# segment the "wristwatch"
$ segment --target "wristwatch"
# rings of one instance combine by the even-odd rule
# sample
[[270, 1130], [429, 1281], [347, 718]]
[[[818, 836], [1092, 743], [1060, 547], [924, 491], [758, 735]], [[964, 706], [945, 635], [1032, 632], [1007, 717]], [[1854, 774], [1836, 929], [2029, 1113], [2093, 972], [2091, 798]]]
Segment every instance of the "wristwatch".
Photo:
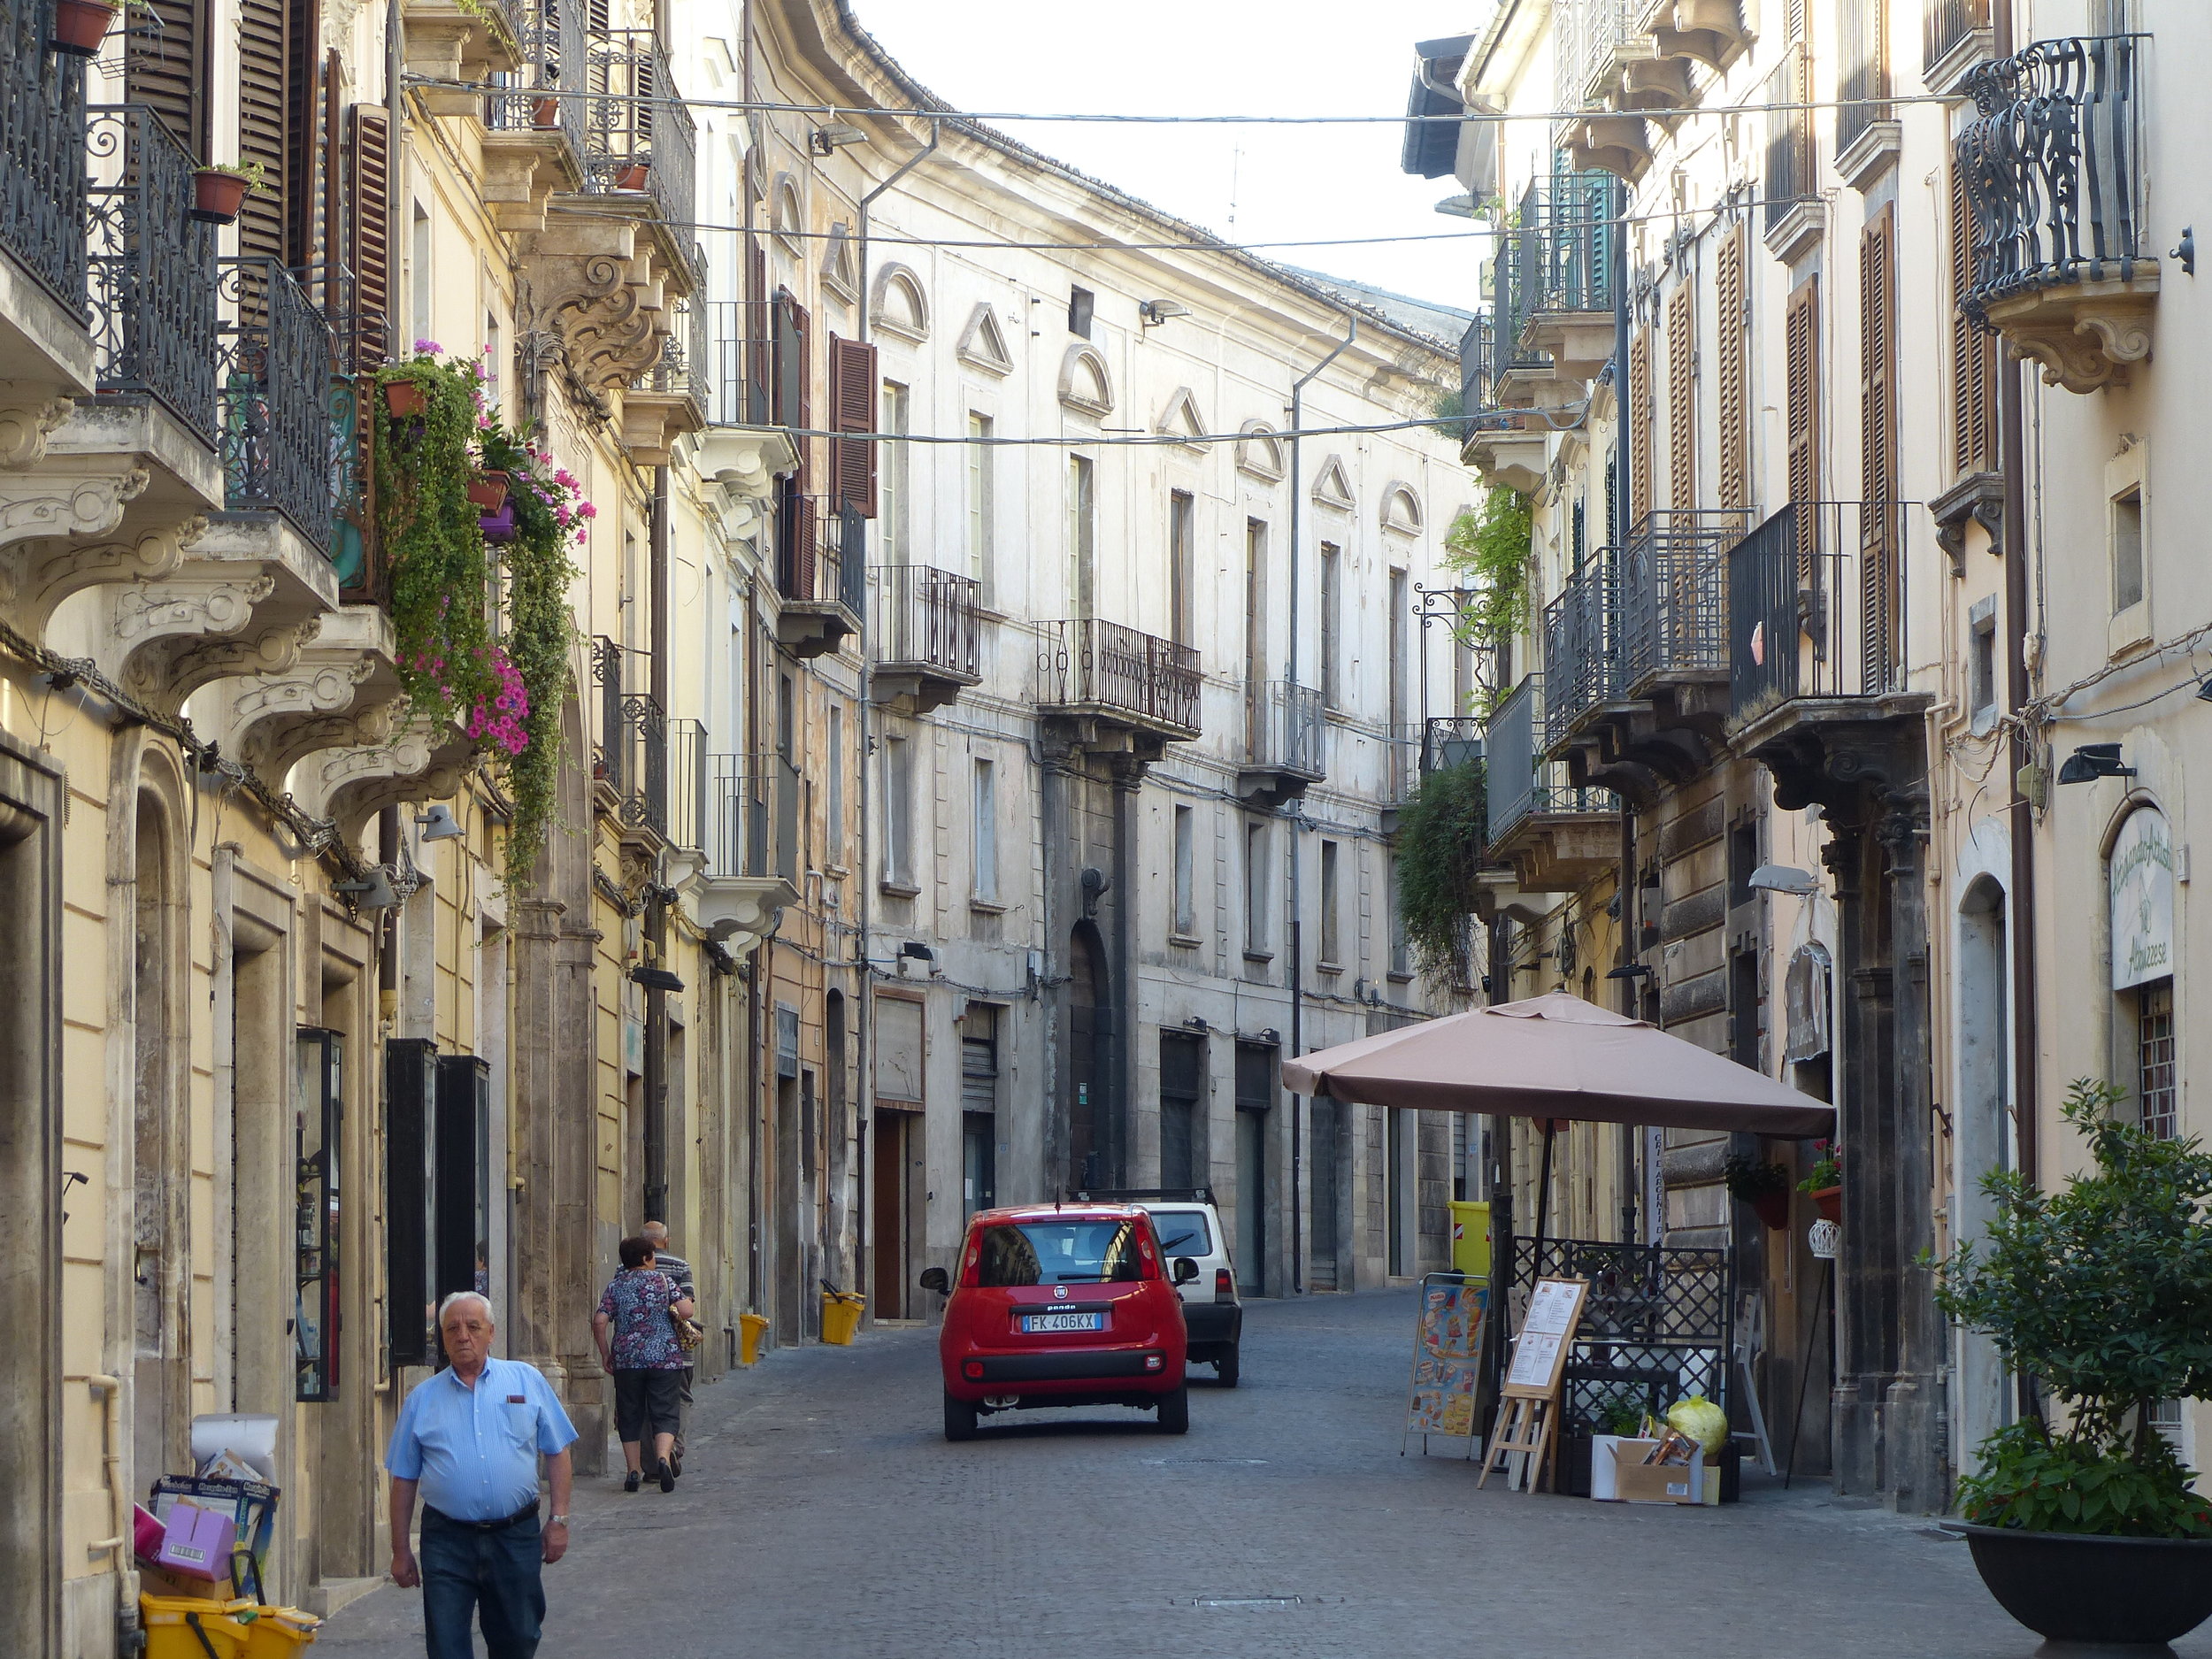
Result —
[[555, 1514], [548, 1517], [547, 1525], [557, 1525], [565, 1526], [569, 1525], [570, 1519], [569, 1516]]

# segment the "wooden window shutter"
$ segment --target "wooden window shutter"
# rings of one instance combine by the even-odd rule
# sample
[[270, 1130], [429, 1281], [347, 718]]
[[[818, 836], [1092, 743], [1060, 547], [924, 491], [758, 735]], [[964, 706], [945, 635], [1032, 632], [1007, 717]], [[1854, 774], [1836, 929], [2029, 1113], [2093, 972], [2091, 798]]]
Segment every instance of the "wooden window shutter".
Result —
[[[764, 250], [755, 241], [749, 250], [748, 281], [742, 310], [745, 321], [741, 348], [743, 356], [745, 383], [744, 405], [741, 418], [744, 424], [761, 426], [770, 425], [773, 418], [772, 325]], [[759, 154], [757, 150], [749, 155], [749, 162]]]
[[1630, 493], [1628, 521], [1632, 527], [1652, 507], [1652, 481], [1653, 350], [1649, 330], [1640, 331], [1632, 342], [1630, 355], [1628, 405], [1630, 424]]
[[[879, 353], [874, 344], [832, 335], [830, 355], [831, 427], [839, 433], [872, 433], [876, 429]], [[835, 442], [833, 472], [835, 505], [855, 507], [864, 518], [874, 518], [878, 511], [877, 445], [872, 439], [840, 439]]]
[[1669, 389], [1670, 474], [1668, 483], [1668, 506], [1678, 511], [1694, 509], [1697, 504], [1695, 470], [1696, 440], [1695, 289], [1687, 280], [1678, 285], [1669, 302], [1667, 326]]
[[[1790, 502], [1809, 504], [1818, 501], [1820, 482], [1818, 283], [1816, 276], [1790, 294], [1786, 317], [1786, 362], [1788, 444], [1787, 479]], [[1808, 510], [1798, 517], [1801, 582], [1809, 581], [1815, 516]]]
[[1741, 509], [1749, 505], [1747, 434], [1748, 402], [1744, 228], [1739, 224], [1721, 245], [1717, 269], [1717, 366], [1719, 442], [1717, 504], [1724, 509]]
[[1863, 687], [1869, 692], [1889, 688], [1894, 652], [1893, 625], [1897, 550], [1893, 525], [1898, 472], [1895, 384], [1896, 359], [1895, 218], [1893, 206], [1886, 206], [1865, 226], [1861, 240], [1862, 449], [1862, 519], [1860, 541], [1860, 622]]
[[340, 317], [347, 319], [349, 366], [358, 373], [384, 361], [388, 353], [392, 273], [390, 253], [391, 200], [391, 127], [388, 111], [381, 106], [356, 104], [347, 111], [344, 162], [343, 259], [350, 289], [332, 309]]
[[1999, 363], [1996, 337], [1968, 316], [1962, 307], [1974, 279], [1974, 227], [1963, 173], [1955, 160], [1950, 172], [1950, 279], [1952, 366], [1952, 460], [1957, 475], [1996, 469], [1995, 403]]
[[264, 188], [247, 194], [237, 222], [241, 256], [289, 260], [288, 162], [290, 158], [290, 5], [288, 0], [239, 0], [237, 33], [239, 89], [238, 161], [262, 168]]
[[143, 11], [126, 10], [125, 81], [127, 100], [150, 107], [166, 128], [198, 162], [210, 159], [208, 85], [211, 76], [211, 31], [207, 0], [146, 0]]

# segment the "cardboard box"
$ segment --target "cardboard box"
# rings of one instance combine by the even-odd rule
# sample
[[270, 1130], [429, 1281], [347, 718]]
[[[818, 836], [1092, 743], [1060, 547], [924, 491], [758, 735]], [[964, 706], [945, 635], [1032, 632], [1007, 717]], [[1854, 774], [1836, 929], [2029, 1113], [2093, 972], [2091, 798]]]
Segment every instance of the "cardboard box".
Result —
[[1602, 1486], [1615, 1502], [1701, 1505], [1707, 1501], [1706, 1489], [1717, 1484], [1709, 1479], [1701, 1450], [1695, 1453], [1689, 1463], [1647, 1464], [1641, 1461], [1658, 1443], [1648, 1440], [1604, 1438], [1612, 1455], [1609, 1479], [1601, 1482], [1594, 1457], [1593, 1495], [1597, 1496]]
[[159, 1566], [178, 1574], [211, 1580], [227, 1578], [236, 1526], [231, 1517], [181, 1500], [173, 1505], [166, 1517], [164, 1538], [154, 1557]]

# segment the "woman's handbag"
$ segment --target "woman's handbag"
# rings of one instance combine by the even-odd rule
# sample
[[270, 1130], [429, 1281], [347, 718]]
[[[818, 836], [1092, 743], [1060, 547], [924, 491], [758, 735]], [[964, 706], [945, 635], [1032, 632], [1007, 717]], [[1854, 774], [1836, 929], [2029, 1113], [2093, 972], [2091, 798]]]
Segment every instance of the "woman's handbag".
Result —
[[[704, 1334], [703, 1326], [695, 1320], [680, 1316], [675, 1310], [675, 1300], [682, 1300], [680, 1294], [669, 1304], [667, 1312], [679, 1348], [687, 1353], [694, 1352], [703, 1344]], [[672, 1279], [670, 1287], [675, 1288]]]

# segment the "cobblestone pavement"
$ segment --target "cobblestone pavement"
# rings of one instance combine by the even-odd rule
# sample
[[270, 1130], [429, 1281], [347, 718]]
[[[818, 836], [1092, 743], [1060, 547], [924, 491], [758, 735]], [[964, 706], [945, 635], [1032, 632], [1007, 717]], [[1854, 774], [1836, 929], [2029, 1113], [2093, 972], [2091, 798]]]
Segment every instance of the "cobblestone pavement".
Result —
[[[771, 1655], [808, 1659], [1012, 1659], [1112, 1653], [1118, 1659], [1368, 1659], [1438, 1654], [1517, 1659], [2026, 1659], [2038, 1640], [2001, 1614], [1978, 1582], [1964, 1547], [1922, 1524], [1767, 1485], [1725, 1510], [1671, 1510], [1476, 1490], [1472, 1464], [1397, 1451], [1414, 1299], [1400, 1292], [1256, 1304], [1248, 1310], [1242, 1387], [1194, 1386], [1189, 1435], [1166, 1438], [1133, 1411], [1034, 1415], [958, 1447], [941, 1439], [933, 1333], [913, 1328], [866, 1333], [854, 1348], [786, 1351], [699, 1393], [686, 1475], [675, 1494], [623, 1494], [611, 1479], [580, 1481], [572, 1552], [547, 1575], [550, 1611], [542, 1659], [589, 1655]], [[336, 1659], [412, 1659], [422, 1653], [419, 1594], [385, 1586], [338, 1615], [317, 1651]], [[2212, 1657], [2203, 1632], [2179, 1646], [2185, 1659]]]

